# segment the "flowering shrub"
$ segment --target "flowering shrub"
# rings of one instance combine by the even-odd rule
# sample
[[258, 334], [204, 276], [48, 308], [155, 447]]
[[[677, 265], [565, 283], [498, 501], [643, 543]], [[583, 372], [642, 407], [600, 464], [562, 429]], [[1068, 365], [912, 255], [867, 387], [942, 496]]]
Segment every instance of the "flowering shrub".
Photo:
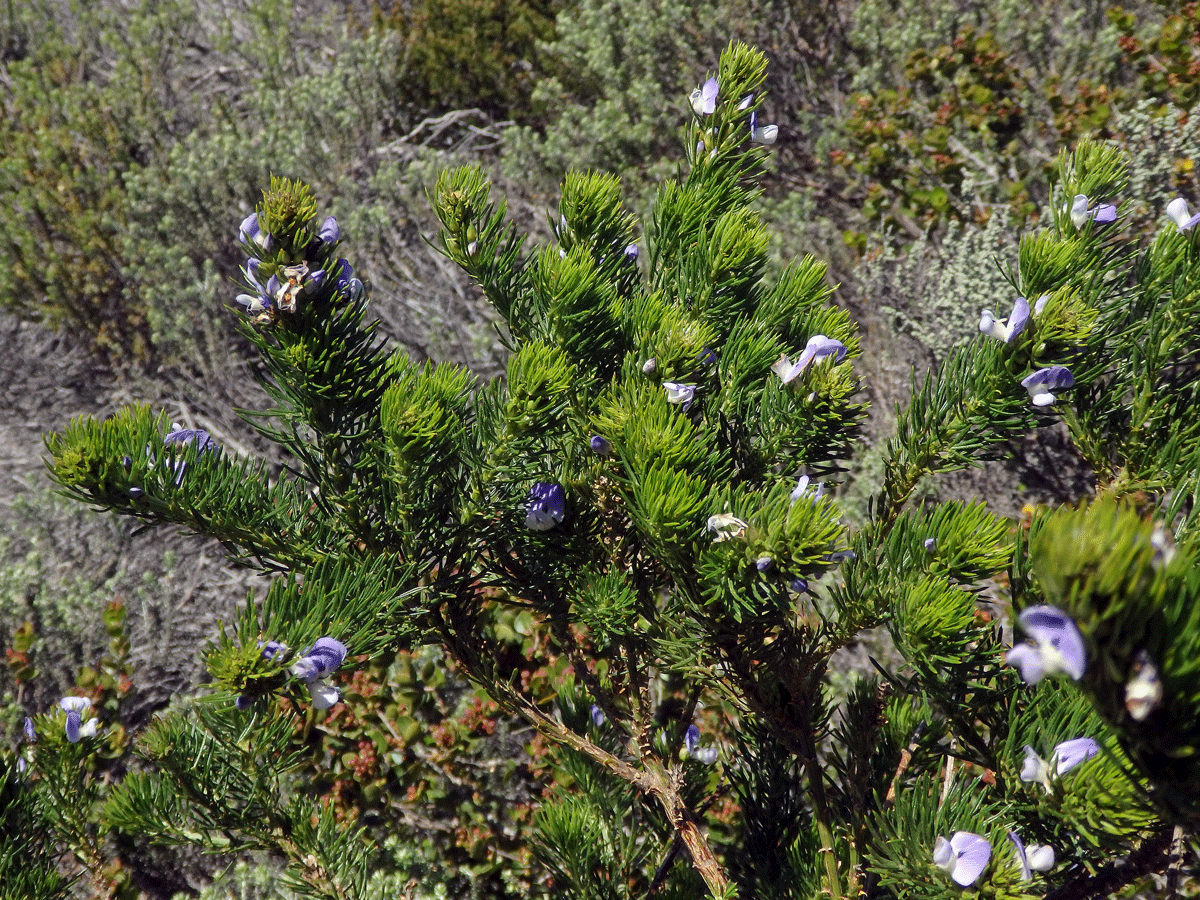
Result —
[[[370, 821], [351, 816], [359, 786], [364, 810], [387, 767], [500, 728], [494, 710], [527, 723], [532, 785], [544, 751], [554, 778], [535, 814], [533, 846], [549, 875], [527, 891], [583, 896], [956, 897], [971, 887], [1005, 899], [1059, 891], [1102, 897], [1181, 865], [1173, 845], [1200, 823], [1198, 570], [1200, 237], [1165, 214], [1152, 244], [1140, 249], [1121, 230], [1129, 180], [1119, 151], [1091, 141], [1062, 156], [1047, 227], [1022, 239], [1008, 297], [980, 297], [984, 335], [972, 323], [944, 364], [917, 383], [882, 452], [884, 478], [861, 525], [850, 527], [838, 501], [865, 408], [856, 371], [861, 339], [847, 312], [828, 303], [823, 267], [809, 257], [766, 279], [766, 234], [751, 208], [771, 145], [755, 139], [766, 67], [762, 54], [733, 43], [687, 105], [682, 176], [663, 184], [643, 236], [611, 176], [570, 174], [564, 182], [551, 246], [529, 251], [477, 167], [444, 171], [430, 197], [441, 224], [436, 243], [493, 305], [511, 354], [505, 378], [481, 385], [461, 367], [416, 362], [390, 350], [366, 321], [368, 290], [341, 256], [347, 243], [303, 182], [275, 178], [240, 231], [248, 302], [239, 329], [258, 352], [272, 405], [254, 420], [297, 464], [277, 478], [262, 461], [168, 434], [166, 416], [132, 406], [103, 421], [84, 416], [46, 440], [52, 475], [69, 496], [155, 525], [177, 523], [220, 539], [241, 562], [271, 576], [271, 587], [203, 650], [212, 692], [166, 711], [137, 737], [144, 766], [111, 789], [102, 816], [125, 833], [223, 855], [248, 846], [276, 854], [297, 889], [319, 897], [368, 897], [381, 856], [365, 828], [395, 834], [412, 805], [379, 802]], [[968, 469], [1043, 425], [1066, 429], [1074, 456], [1095, 476], [1096, 495], [1010, 523], [979, 503], [921, 504], [916, 491], [925, 477]], [[427, 718], [383, 700], [381, 669], [422, 647], [472, 681], [489, 701]], [[62, 799], [61, 771], [82, 739], [39, 742], [28, 763], [30, 790], [69, 825], [81, 815]], [[850, 647], [885, 627], [896, 653], [844, 674], [835, 670]], [[488, 855], [497, 838], [465, 815], [454, 847]], [[296, 785], [296, 772], [326, 771], [340, 791], [322, 803]], [[438, 675], [415, 671], [407, 683], [438, 693]], [[1014, 305], [998, 336], [990, 312]], [[1002, 627], [1013, 611], [1025, 642]]]

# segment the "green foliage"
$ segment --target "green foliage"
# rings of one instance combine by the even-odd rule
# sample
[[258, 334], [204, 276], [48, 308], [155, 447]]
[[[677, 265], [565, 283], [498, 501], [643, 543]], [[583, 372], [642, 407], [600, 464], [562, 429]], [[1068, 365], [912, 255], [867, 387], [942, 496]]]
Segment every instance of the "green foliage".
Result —
[[385, 31], [394, 31], [403, 42], [403, 50], [397, 62], [397, 83], [403, 87], [402, 101], [423, 111], [432, 106], [436, 111], [476, 105], [499, 117], [528, 115], [532, 88], [548, 64], [543, 46], [555, 36], [555, 17], [562, 5], [556, 2], [510, 2], [499, 0], [422, 0], [416, 4], [376, 3], [375, 17]]
[[[966, 881], [991, 897], [1014, 898], [1065, 890], [1095, 896], [1134, 887], [1172, 864], [1161, 843], [1176, 828], [1194, 830], [1197, 608], [1194, 359], [1173, 345], [1194, 346], [1196, 236], [1171, 226], [1143, 250], [1117, 225], [1072, 212], [1069, 198], [1113, 202], [1128, 186], [1127, 162], [1113, 145], [1087, 141], [1059, 159], [1044, 230], [1022, 240], [1008, 280], [1033, 301], [1030, 320], [1006, 342], [976, 333], [920, 379], [880, 455], [883, 480], [858, 528], [845, 525], [837, 482], [858, 449], [860, 334], [846, 311], [831, 306], [821, 264], [806, 258], [768, 279], [766, 233], [753, 209], [768, 151], [750, 141], [748, 117], [763, 107], [764, 56], [735, 41], [722, 53], [711, 110], [702, 88], [687, 117], [682, 175], [662, 186], [636, 255], [626, 249], [638, 228], [614, 178], [592, 174], [566, 180], [550, 246], [532, 250], [477, 165], [444, 172], [430, 198], [442, 224], [436, 241], [492, 304], [511, 352], [505, 376], [483, 386], [452, 366], [419, 365], [388, 348], [366, 318], [367, 288], [351, 271], [307, 184], [275, 178], [243, 235], [248, 314], [241, 324], [273, 404], [258, 426], [297, 463], [280, 475], [199, 441], [165, 440], [165, 418], [134, 406], [102, 422], [84, 416], [47, 440], [52, 475], [70, 496], [156, 524], [177, 523], [218, 538], [273, 582], [205, 652], [212, 689], [159, 717], [137, 744], [146, 765], [111, 786], [89, 776], [91, 744], [69, 745], [61, 733], [38, 748], [38, 776], [63, 814], [68, 783], [123, 832], [221, 853], [252, 847], [282, 859], [289, 889], [316, 896], [365, 897], [383, 860], [368, 835], [410, 831], [414, 801], [427, 800], [456, 835], [427, 842], [494, 887], [509, 834], [486, 831], [487, 819], [511, 816], [513, 841], [528, 845], [529, 801], [545, 774], [554, 779], [533, 821], [555, 890], [574, 897], [787, 895], [959, 897], [960, 889], [934, 861], [940, 839], [968, 831], [989, 842], [990, 862]], [[980, 503], [918, 503], [921, 480], [1005, 457], [1013, 441], [1058, 420], [1098, 483], [1101, 499], [1014, 526]], [[1079, 686], [1023, 685], [1006, 663], [1001, 586], [1008, 583], [1017, 609], [1056, 603], [1076, 620], [1090, 660]], [[499, 722], [500, 711], [529, 723], [529, 771], [505, 766], [500, 776], [529, 794], [496, 793], [491, 776], [460, 777], [494, 734], [512, 759], [522, 738]], [[1051, 770], [1031, 784], [1023, 757], [1083, 737], [1107, 750], [1085, 773]], [[885, 624], [896, 651], [873, 661], [879, 679], [838, 672], [840, 661]], [[1007, 839], [1017, 834], [1053, 846], [1061, 862], [1025, 881]], [[1049, 366], [1070, 366], [1074, 379], [1051, 395], [1026, 391], [1022, 379]], [[93, 868], [103, 856], [75, 815], [65, 826]], [[508, 886], [535, 895], [535, 876], [512, 866]], [[1002, 67], [986, 41], [974, 48], [989, 79]], [[1145, 864], [1095, 872], [1117, 855], [1146, 854]], [[441, 665], [470, 680], [488, 699], [457, 691]], [[1046, 644], [1025, 649], [1053, 662], [1054, 639], [1031, 628]], [[348, 703], [325, 713], [340, 680]]]

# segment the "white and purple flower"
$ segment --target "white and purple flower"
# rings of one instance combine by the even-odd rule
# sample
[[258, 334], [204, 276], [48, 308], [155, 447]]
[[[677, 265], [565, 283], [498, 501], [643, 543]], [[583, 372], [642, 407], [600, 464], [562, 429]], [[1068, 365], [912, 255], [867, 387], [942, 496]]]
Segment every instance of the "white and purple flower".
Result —
[[341, 698], [340, 691], [323, 680], [335, 671], [344, 661], [347, 655], [347, 647], [339, 641], [330, 637], [321, 637], [290, 667], [290, 674], [306, 682], [315, 709], [327, 709], [336, 704]]
[[1015, 859], [1021, 871], [1023, 881], [1031, 880], [1033, 871], [1046, 872], [1053, 868], [1056, 861], [1055, 849], [1047, 845], [1041, 845], [1032, 843], [1026, 846], [1015, 831], [1010, 831], [1008, 835], [1009, 840], [1013, 843], [1015, 851]]
[[685, 412], [689, 409], [695, 399], [696, 385], [674, 382], [663, 382], [662, 387], [667, 393], [667, 399], [668, 403], [681, 406]]
[[711, 765], [717, 760], [719, 752], [717, 747], [700, 747], [701, 731], [695, 724], [690, 724], [686, 732], [685, 741], [687, 755], [705, 765]]
[[778, 376], [785, 385], [790, 384], [812, 363], [833, 357], [834, 364], [840, 363], [848, 352], [843, 342], [818, 334], [808, 340], [804, 349], [793, 365], [785, 353], [771, 366], [771, 371]]
[[1176, 225], [1180, 232], [1188, 231], [1200, 223], [1200, 213], [1191, 216], [1187, 202], [1183, 197], [1178, 197], [1169, 202], [1165, 210], [1167, 215]]
[[1069, 211], [1072, 223], [1077, 230], [1083, 229], [1090, 219], [1098, 225], [1110, 224], [1117, 219], [1117, 209], [1115, 205], [1102, 203], [1091, 206], [1088, 197], [1083, 194], [1076, 194]]
[[750, 138], [753, 143], [768, 145], [774, 144], [778, 135], [778, 127], [775, 125], [757, 126], [756, 117], [756, 112], [752, 112], [750, 116]]
[[93, 703], [89, 698], [72, 696], [62, 698], [59, 703], [59, 708], [66, 712], [65, 734], [69, 742], [78, 743], [83, 737], [91, 737], [95, 735], [99, 726], [99, 721], [95, 718], [90, 718], [84, 721], [83, 716], [90, 712]]
[[1011, 343], [1025, 328], [1029, 320], [1031, 311], [1027, 299], [1023, 297], [1018, 297], [1008, 318], [1006, 324], [996, 319], [992, 310], [986, 308], [982, 311], [979, 329], [981, 333], [999, 340], [1004, 343]]
[[1046, 368], [1037, 370], [1022, 380], [1021, 385], [1027, 390], [1030, 395], [1032, 403], [1036, 406], [1047, 406], [1052, 404], [1057, 400], [1054, 392], [1074, 387], [1074, 377], [1067, 367], [1059, 365], [1055, 365]]
[[1078, 681], [1086, 669], [1086, 652], [1081, 634], [1072, 619], [1056, 607], [1043, 605], [1025, 609], [1017, 620], [1035, 641], [1018, 644], [1007, 655], [1007, 662], [1018, 669], [1024, 681], [1034, 686], [1048, 675], [1063, 673]]
[[982, 874], [991, 857], [991, 846], [985, 838], [977, 834], [959, 831], [953, 834], [949, 840], [940, 836], [936, 840], [933, 852], [933, 861], [936, 866], [947, 872], [955, 883], [964, 887], [972, 886]]
[[526, 527], [534, 531], [542, 532], [549, 531], [565, 519], [565, 492], [560, 484], [546, 482], [537, 482], [531, 488], [526, 504]]
[[719, 91], [719, 84], [716, 78], [709, 78], [702, 87], [692, 93], [690, 100], [693, 111], [699, 116], [705, 116], [710, 115], [714, 112]]
[[1041, 783], [1047, 792], [1051, 792], [1051, 772], [1056, 777], [1061, 777], [1097, 755], [1101, 751], [1098, 743], [1093, 738], [1081, 737], [1062, 742], [1055, 747], [1048, 763], [1039, 756], [1029, 744], [1024, 747], [1025, 757], [1019, 777], [1021, 781], [1028, 783]]

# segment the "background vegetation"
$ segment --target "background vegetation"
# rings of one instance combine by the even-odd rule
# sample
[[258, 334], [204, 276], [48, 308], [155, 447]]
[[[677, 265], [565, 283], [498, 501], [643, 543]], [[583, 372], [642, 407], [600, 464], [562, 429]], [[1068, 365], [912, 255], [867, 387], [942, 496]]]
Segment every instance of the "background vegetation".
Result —
[[[532, 3], [479, 0], [333, 4], [276, 0], [11, 0], [0, 9], [0, 299], [4, 312], [4, 468], [0, 632], [9, 652], [0, 683], [4, 746], [16, 743], [21, 720], [77, 684], [130, 731], [196, 686], [199, 645], [255, 582], [223, 564], [220, 549], [176, 535], [165, 565], [161, 546], [57, 502], [40, 481], [38, 433], [131, 397], [149, 399], [247, 452], [275, 453], [232, 413], [257, 397], [230, 307], [241, 258], [233, 236], [271, 174], [306, 179], [353, 238], [358, 275], [370, 283], [379, 327], [417, 359], [460, 360], [487, 377], [504, 365], [489, 313], [464, 277], [425, 242], [436, 228], [427, 197], [439, 170], [463, 162], [481, 163], [524, 227], [545, 232], [567, 168], [615, 172], [641, 203], [676, 165], [685, 97], [736, 36], [768, 52], [770, 95], [762, 116], [782, 130], [760, 202], [780, 263], [810, 251], [830, 264], [840, 302], [863, 327], [863, 373], [875, 391], [867, 437], [883, 432], [912, 372], [941, 359], [993, 297], [1010, 295], [995, 258], [1010, 258], [1022, 228], [1046, 217], [1058, 149], [1087, 134], [1115, 142], [1133, 156], [1126, 227], [1133, 236], [1154, 226], [1170, 196], [1199, 197], [1200, 5], [1193, 1], [1029, 4], [868, 0], [831, 5], [753, 0], [587, 0]], [[576, 775], [550, 769], [538, 738], [502, 718], [434, 655], [384, 659], [323, 733], [295, 735], [308, 754], [312, 789], [347, 817], [403, 819], [410, 827], [387, 845], [397, 889], [423, 896], [521, 896], [546, 877], [522, 841], [534, 798]], [[221, 874], [210, 860], [169, 855], [116, 834], [87, 835], [73, 851], [83, 867], [102, 855], [111, 881], [79, 890], [128, 896], [203, 889], [213, 896], [288, 890], [259, 859]], [[1077, 497], [1080, 485], [1039, 470], [1036, 446], [1015, 446], [1012, 463], [988, 467], [978, 482], [927, 484], [931, 496], [985, 495], [1013, 515], [1028, 500]], [[129, 740], [118, 732], [94, 776], [99, 786], [128, 766]], [[528, 656], [530, 633], [517, 616], [495, 640], [516, 658]], [[557, 671], [537, 669], [527, 677], [552, 693]], [[868, 454], [858, 482], [875, 480]]]

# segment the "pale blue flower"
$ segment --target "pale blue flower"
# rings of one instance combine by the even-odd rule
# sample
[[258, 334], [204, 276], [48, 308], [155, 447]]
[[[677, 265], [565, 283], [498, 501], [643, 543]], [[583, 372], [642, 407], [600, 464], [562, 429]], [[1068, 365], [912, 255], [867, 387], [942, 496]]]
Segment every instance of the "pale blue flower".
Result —
[[796, 502], [802, 498], [806, 497], [813, 502], [819, 501], [824, 496], [825, 490], [824, 482], [817, 483], [810, 495], [809, 491], [811, 484], [809, 475], [801, 475], [798, 480], [797, 485], [789, 495], [792, 503]]
[[88, 697], [63, 697], [58, 706], [67, 713], [65, 727], [67, 739], [72, 743], [78, 743], [82, 738], [94, 736], [97, 732], [99, 724], [98, 719], [90, 718], [85, 723], [82, 717], [92, 709], [92, 702]]
[[765, 145], [770, 145], [775, 143], [778, 135], [778, 128], [776, 125], [756, 126], [756, 112], [752, 112], [750, 118], [750, 137], [752, 142]]
[[663, 382], [662, 387], [667, 393], [667, 400], [669, 404], [681, 405], [685, 413], [693, 403], [697, 386], [675, 382]]
[[330, 637], [321, 637], [290, 668], [290, 674], [306, 682], [315, 709], [329, 709], [341, 699], [340, 691], [323, 680], [337, 669], [344, 661], [347, 655], [347, 647], [339, 641]]
[[1008, 837], [1015, 847], [1015, 859], [1021, 871], [1023, 881], [1031, 880], [1033, 871], [1044, 872], [1049, 871], [1055, 864], [1055, 853], [1052, 847], [1032, 843], [1026, 846], [1015, 831], [1010, 831]]
[[714, 112], [719, 91], [719, 84], [716, 78], [709, 78], [701, 88], [694, 91], [691, 96], [690, 101], [694, 112], [699, 116], [705, 116], [710, 115]]
[[1028, 744], [1024, 748], [1025, 757], [1019, 776], [1020, 780], [1027, 783], [1040, 783], [1049, 794], [1052, 790], [1051, 773], [1056, 777], [1061, 777], [1095, 756], [1099, 753], [1100, 747], [1096, 741], [1086, 736], [1062, 742], [1055, 747], [1049, 763], [1044, 760]]
[[954, 882], [966, 888], [976, 882], [988, 864], [992, 852], [989, 842], [983, 837], [973, 833], [959, 831], [953, 834], [949, 840], [940, 836], [936, 840], [933, 852], [933, 861], [935, 865], [948, 873]]
[[705, 765], [712, 765], [717, 759], [720, 751], [715, 747], [702, 748], [699, 744], [701, 735], [700, 729], [693, 723], [688, 728], [685, 735], [685, 743], [688, 756], [695, 759]]
[[789, 384], [812, 363], [832, 356], [835, 364], [840, 363], [847, 353], [847, 349], [843, 343], [819, 333], [810, 338], [796, 363], [792, 364], [785, 353], [771, 367], [772, 372], [776, 374], [785, 385]]
[[1182, 232], [1189, 230], [1200, 223], [1200, 213], [1189, 215], [1189, 207], [1187, 202], [1183, 197], [1178, 197], [1169, 202], [1166, 208], [1166, 214], [1177, 226], [1178, 230]]
[[1082, 229], [1090, 219], [1098, 224], [1109, 224], [1115, 221], [1117, 217], [1117, 207], [1111, 204], [1099, 204], [1095, 206], [1089, 206], [1089, 198], [1083, 194], [1078, 194], [1074, 196], [1070, 212], [1071, 221], [1077, 230]]
[[930, 538], [923, 540], [923, 546], [926, 551], [931, 554], [936, 552], [937, 543], [936, 538]]
[[592, 704], [590, 708], [590, 715], [594, 727], [599, 727], [604, 724], [606, 720], [606, 716], [602, 709], [597, 704]]
[[1081, 634], [1072, 619], [1056, 607], [1042, 605], [1026, 609], [1018, 616], [1018, 621], [1037, 643], [1021, 643], [1007, 653], [1007, 663], [1019, 669], [1022, 679], [1034, 686], [1047, 675], [1065, 673], [1075, 680], [1080, 680], [1086, 668], [1086, 652]]
[[565, 519], [565, 494], [563, 488], [556, 483], [536, 482], [531, 489], [526, 504], [526, 525], [530, 530], [542, 532], [549, 531]]
[[318, 237], [324, 244], [331, 244], [337, 242], [340, 238], [340, 229], [335, 217], [329, 216], [324, 221], [318, 233]]
[[1021, 385], [1029, 392], [1033, 405], [1038, 406], [1045, 406], [1053, 404], [1056, 400], [1055, 391], [1068, 389], [1074, 386], [1074, 377], [1066, 366], [1056, 365], [1046, 368], [1037, 370], [1022, 380]]
[[32, 718], [26, 716], [24, 720], [23, 730], [24, 740], [28, 743], [35, 743], [37, 740], [36, 732]]
[[990, 309], [983, 310], [979, 327], [980, 332], [1008, 344], [1022, 333], [1027, 324], [1030, 317], [1030, 306], [1025, 297], [1018, 297], [1015, 302], [1011, 313], [1007, 320], [1007, 324], [1001, 324]]
[[263, 231], [260, 225], [257, 213], [252, 213], [243, 220], [239, 228], [239, 240], [246, 244], [252, 244], [264, 250], [271, 250], [272, 238], [270, 234]]

